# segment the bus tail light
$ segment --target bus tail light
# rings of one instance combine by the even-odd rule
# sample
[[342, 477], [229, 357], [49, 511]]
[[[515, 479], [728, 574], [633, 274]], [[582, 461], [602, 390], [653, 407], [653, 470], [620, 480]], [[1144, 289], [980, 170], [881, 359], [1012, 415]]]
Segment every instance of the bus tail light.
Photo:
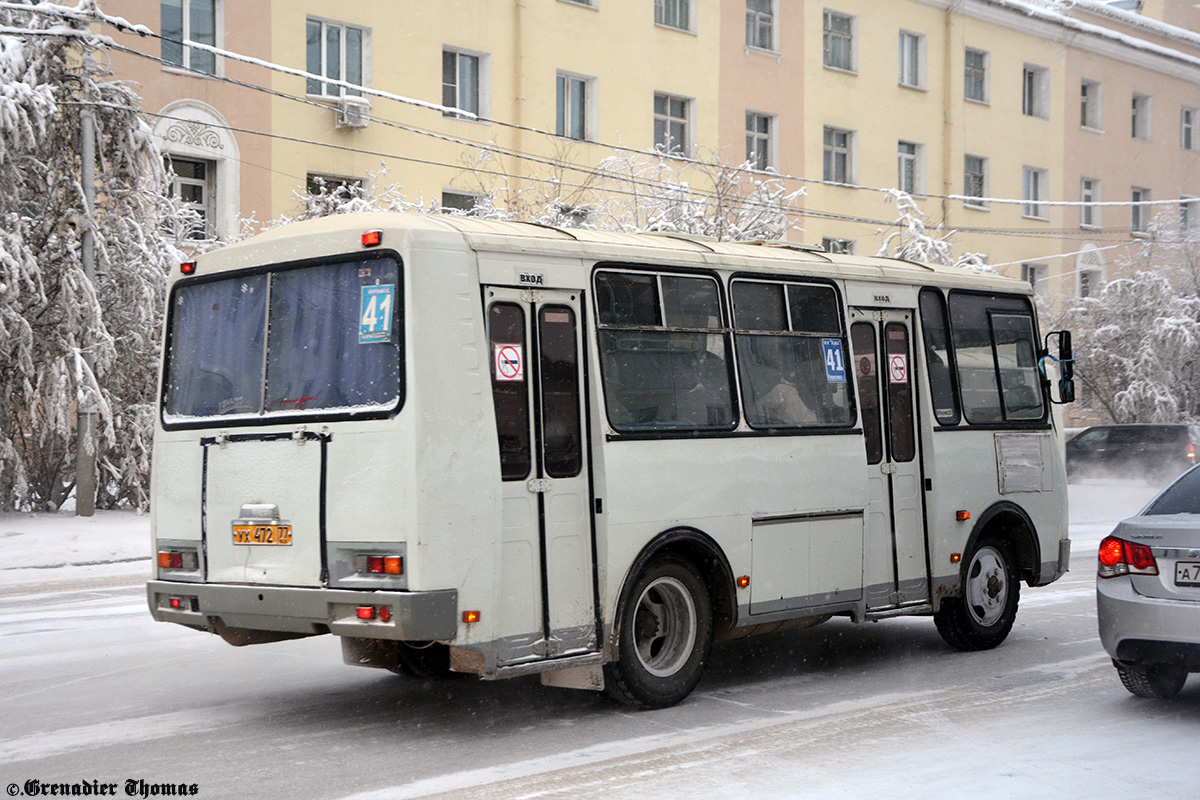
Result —
[[363, 606], [356, 609], [357, 618], [361, 620], [371, 620], [376, 618], [376, 610], [374, 606]]
[[1189, 464], [1195, 464], [1195, 445], [1188, 444], [1186, 451], [1186, 459]]
[[398, 576], [403, 574], [403, 559], [400, 555], [366, 554], [355, 555], [355, 573], [367, 575], [381, 575]]
[[1148, 546], [1123, 540], [1113, 536], [1108, 536], [1100, 543], [1098, 553], [1098, 577], [1107, 578], [1128, 574], [1151, 575], [1159, 575], [1157, 563], [1152, 551]]
[[162, 569], [183, 570], [193, 571], [198, 569], [198, 555], [196, 551], [190, 550], [160, 550], [157, 554], [157, 566]]

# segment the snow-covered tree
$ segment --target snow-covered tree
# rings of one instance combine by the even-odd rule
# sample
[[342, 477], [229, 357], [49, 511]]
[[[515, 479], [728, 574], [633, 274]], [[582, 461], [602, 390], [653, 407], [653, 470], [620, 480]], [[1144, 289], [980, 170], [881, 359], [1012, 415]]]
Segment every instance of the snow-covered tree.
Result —
[[[91, 0], [69, 7], [40, 4], [27, 10], [7, 4], [0, 8], [0, 231], [0, 509], [43, 509], [59, 507], [74, 487], [75, 409], [94, 410], [99, 413], [97, 507], [146, 506], [160, 324], [166, 269], [181, 257], [163, 233], [176, 209], [169, 199], [162, 160], [139, 110], [140, 100], [130, 87], [110, 79], [92, 55], [106, 40], [89, 30], [89, 22], [104, 19]], [[95, 121], [96, 174], [94, 214], [87, 213], [80, 171], [81, 115], [86, 107]], [[82, 266], [81, 238], [89, 227], [95, 240], [96, 281], [89, 281]]]
[[886, 257], [987, 271], [991, 271], [982, 253], [965, 253], [956, 258], [953, 255], [953, 239], [956, 231], [943, 232], [940, 226], [932, 232], [925, 224], [925, 216], [911, 196], [905, 192], [893, 189], [888, 191], [885, 197], [887, 202], [895, 202], [897, 209], [897, 218], [894, 224], [896, 229], [886, 235], [876, 255]]
[[1135, 255], [1118, 265], [1126, 276], [1108, 282], [1097, 296], [1075, 299], [1067, 309], [1066, 324], [1073, 330], [1077, 379], [1081, 386], [1081, 409], [1120, 422], [1200, 422], [1200, 228], [1181, 226], [1177, 215], [1166, 213], [1157, 216]]

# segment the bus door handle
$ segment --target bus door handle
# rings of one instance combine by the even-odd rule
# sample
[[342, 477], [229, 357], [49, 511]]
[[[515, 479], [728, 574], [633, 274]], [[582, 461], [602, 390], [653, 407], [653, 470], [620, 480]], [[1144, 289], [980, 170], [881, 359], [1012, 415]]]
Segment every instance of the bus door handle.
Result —
[[551, 482], [547, 479], [540, 478], [538, 479], [532, 479], [528, 480], [527, 485], [528, 490], [532, 493], [545, 493], [549, 491], [551, 487]]
[[896, 464], [889, 462], [885, 462], [880, 465], [881, 471], [884, 474], [893, 474], [897, 471]]

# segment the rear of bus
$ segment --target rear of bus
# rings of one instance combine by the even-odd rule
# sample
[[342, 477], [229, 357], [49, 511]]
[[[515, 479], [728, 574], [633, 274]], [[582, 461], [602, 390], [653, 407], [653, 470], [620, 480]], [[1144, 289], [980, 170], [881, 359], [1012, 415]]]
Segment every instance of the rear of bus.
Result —
[[[146, 589], [153, 617], [218, 634], [236, 646], [331, 632], [365, 646], [381, 640], [427, 642], [457, 637], [461, 579], [451, 562], [469, 553], [464, 522], [484, 520], [493, 498], [481, 490], [453, 505], [438, 501], [453, 494], [453, 479], [487, 486], [495, 450], [482, 447], [490, 419], [483, 419], [470, 386], [484, 385], [454, 352], [476, 336], [453, 318], [476, 310], [478, 295], [466, 273], [465, 247], [452, 231], [421, 231], [435, 246], [418, 278], [405, 261], [410, 238], [403, 229], [353, 227], [334, 219], [291, 226], [285, 235], [269, 235], [201, 257], [172, 276], [167, 313], [160, 405], [153, 464], [152, 516], [157, 573]], [[405, 355], [413, 345], [428, 353], [424, 376]], [[419, 317], [405, 304], [415, 292], [426, 293]], [[439, 530], [438, 537], [420, 536], [419, 530]], [[453, 435], [464, 447], [446, 446]], [[421, 280], [446, 284], [422, 288]]]

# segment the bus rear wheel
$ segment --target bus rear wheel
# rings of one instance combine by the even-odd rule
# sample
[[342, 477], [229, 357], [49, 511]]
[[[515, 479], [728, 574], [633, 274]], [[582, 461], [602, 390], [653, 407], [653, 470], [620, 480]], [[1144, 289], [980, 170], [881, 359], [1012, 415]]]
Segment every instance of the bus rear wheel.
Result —
[[1010, 546], [1004, 541], [994, 537], [983, 537], [969, 555], [963, 575], [962, 596], [944, 599], [935, 619], [937, 630], [948, 644], [961, 651], [979, 651], [996, 647], [1007, 637], [1014, 623], [1019, 600], [1019, 580]]
[[711, 599], [703, 582], [692, 566], [682, 559], [669, 556], [652, 561], [627, 588], [619, 621], [617, 661], [605, 666], [606, 691], [611, 697], [625, 704], [645, 708], [664, 708], [682, 701], [697, 685], [709, 658], [713, 639], [713, 623]]

